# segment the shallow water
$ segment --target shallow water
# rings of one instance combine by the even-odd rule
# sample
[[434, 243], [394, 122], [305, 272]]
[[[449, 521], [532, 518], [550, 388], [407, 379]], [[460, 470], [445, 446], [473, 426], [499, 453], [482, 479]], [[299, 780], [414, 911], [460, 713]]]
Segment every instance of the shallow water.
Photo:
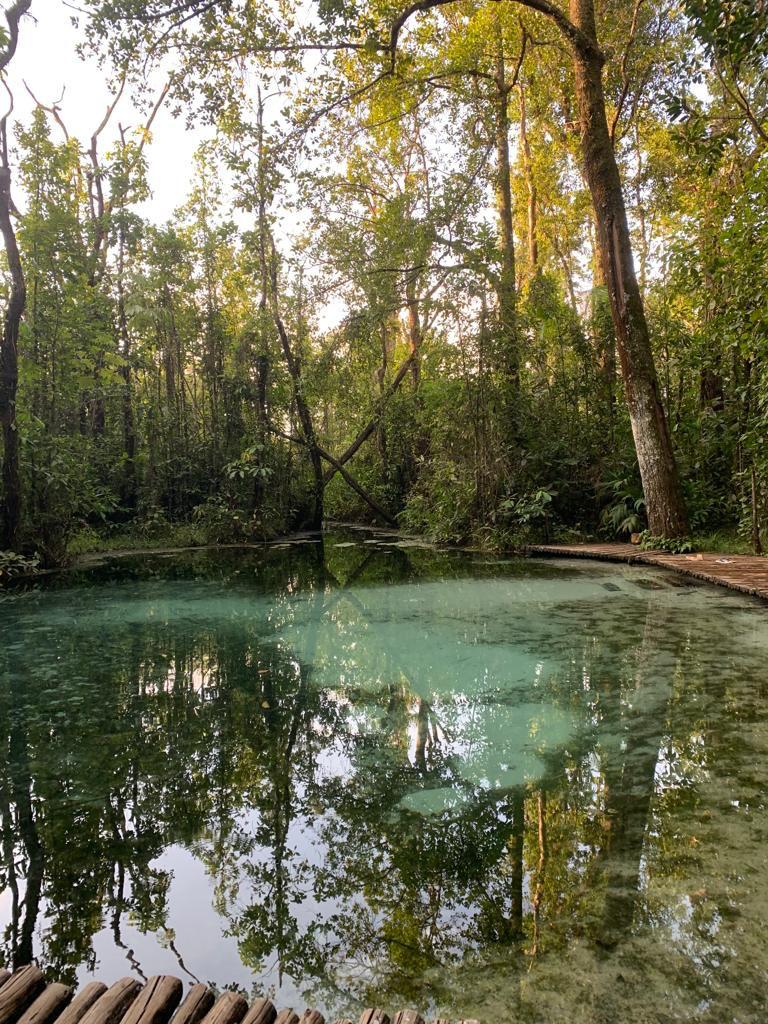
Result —
[[658, 571], [575, 562], [525, 562], [397, 544], [396, 538], [355, 532], [263, 549], [126, 559], [5, 597], [0, 604], [0, 790], [3, 953], [8, 964], [36, 957], [54, 978], [82, 980], [163, 973], [274, 995], [282, 1005], [316, 1005], [330, 1017], [354, 1016], [363, 1005], [414, 1006], [439, 1016], [524, 1021], [763, 1021], [768, 1002], [767, 886], [768, 609], [761, 603]]

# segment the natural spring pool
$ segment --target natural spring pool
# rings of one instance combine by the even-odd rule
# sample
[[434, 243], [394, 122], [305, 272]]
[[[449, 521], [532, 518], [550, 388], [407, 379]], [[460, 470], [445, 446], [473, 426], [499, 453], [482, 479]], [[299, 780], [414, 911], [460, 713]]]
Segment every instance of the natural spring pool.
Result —
[[3, 596], [0, 606], [0, 859], [2, 948], [7, 963], [37, 959], [58, 981], [164, 973], [275, 996], [280, 1005], [317, 1006], [332, 1020], [374, 1005], [491, 1022], [764, 1021], [768, 998], [768, 810], [768, 608], [760, 602], [656, 570], [582, 562], [509, 560], [436, 549], [361, 530], [265, 547], [124, 558]]

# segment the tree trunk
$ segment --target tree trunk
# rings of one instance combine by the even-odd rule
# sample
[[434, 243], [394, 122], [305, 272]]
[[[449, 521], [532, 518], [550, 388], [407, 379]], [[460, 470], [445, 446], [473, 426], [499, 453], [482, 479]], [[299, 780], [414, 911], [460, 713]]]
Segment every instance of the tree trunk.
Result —
[[662, 404], [641, 294], [636, 277], [621, 180], [608, 129], [602, 80], [603, 58], [597, 46], [593, 0], [571, 0], [571, 18], [592, 46], [574, 44], [574, 62], [576, 93], [579, 111], [585, 176], [592, 194], [598, 233], [598, 244], [610, 299], [628, 407], [647, 507], [650, 531], [657, 536], [675, 537], [687, 534], [688, 524], [666, 418]]
[[[21, 486], [19, 464], [19, 442], [16, 419], [16, 400], [18, 384], [18, 341], [20, 324], [26, 304], [26, 286], [19, 252], [11, 217], [11, 175], [8, 156], [7, 121], [13, 108], [13, 98], [11, 94], [11, 106], [0, 122], [0, 144], [2, 151], [2, 165], [0, 169], [0, 228], [6, 252], [11, 282], [11, 289], [0, 341], [0, 432], [3, 438], [2, 495], [0, 502], [0, 545], [7, 548], [15, 548], [21, 515]], [[32, 0], [16, 0], [4, 12], [8, 28], [3, 34], [0, 67], [5, 85], [5, 70], [16, 53], [21, 18], [30, 10]]]
[[639, 257], [639, 284], [641, 295], [645, 300], [647, 280], [647, 271], [650, 255], [650, 242], [648, 230], [645, 204], [643, 199], [642, 188], [643, 165], [639, 126], [638, 122], [634, 124], [636, 156], [636, 169], [634, 185], [636, 214], [638, 223], [640, 248]]
[[121, 226], [119, 244], [117, 286], [118, 329], [122, 351], [123, 364], [120, 371], [123, 379], [122, 411], [123, 415], [123, 447], [125, 462], [121, 491], [121, 497], [124, 508], [130, 513], [135, 513], [137, 506], [136, 450], [136, 434], [133, 404], [133, 387], [131, 363], [132, 354], [130, 333], [128, 329], [125, 300], [125, 240], [124, 231]]
[[501, 28], [497, 26], [498, 30], [495, 79], [496, 95], [495, 139], [497, 168], [496, 197], [499, 232], [499, 247], [501, 259], [501, 267], [497, 287], [497, 291], [500, 332], [501, 359], [512, 389], [513, 401], [519, 390], [519, 352], [517, 330], [517, 314], [513, 220], [513, 208], [510, 167], [508, 98], [511, 87], [507, 84]]
[[611, 304], [600, 255], [596, 252], [593, 264], [593, 284], [590, 301], [591, 330], [599, 375], [600, 389], [600, 396], [609, 426], [610, 441], [613, 442], [616, 408], [616, 341]]
[[538, 221], [538, 195], [533, 170], [532, 153], [527, 130], [527, 110], [525, 88], [522, 81], [518, 83], [520, 98], [520, 141], [524, 173], [528, 195], [527, 212], [528, 242], [528, 251], [531, 277], [535, 277], [539, 270]]
[[[402, 363], [389, 387], [382, 394], [379, 400], [378, 406], [372, 417], [344, 452], [336, 459], [340, 465], [346, 464], [357, 452], [369, 437], [373, 434], [381, 420], [385, 411], [387, 401], [398, 389], [414, 359], [413, 350], [406, 360]], [[325, 482], [326, 486], [332, 479], [337, 471], [333, 466], [325, 474]]]
[[[262, 352], [256, 356], [256, 435], [258, 446], [258, 464], [257, 469], [263, 469], [268, 425], [268, 393], [270, 362], [266, 349], [266, 338], [262, 337]], [[265, 477], [260, 471], [254, 476], [253, 499], [253, 511], [260, 512], [264, 503], [265, 493]], [[264, 322], [265, 314], [263, 308], [260, 312], [260, 324]], [[266, 332], [260, 331], [260, 337]]]
[[760, 555], [764, 554], [762, 542], [759, 512], [758, 487], [756, 471], [754, 465], [751, 468], [751, 503], [752, 525], [752, 544], [755, 555]]
[[414, 390], [418, 390], [420, 382], [420, 367], [421, 349], [423, 338], [421, 320], [419, 312], [419, 298], [416, 291], [416, 278], [410, 275], [406, 283], [406, 301], [408, 321], [408, 341], [410, 356], [410, 366]]
[[3, 237], [11, 280], [11, 292], [4, 320], [0, 350], [0, 422], [3, 440], [3, 457], [2, 476], [3, 488], [1, 541], [4, 548], [12, 549], [16, 546], [21, 513], [21, 488], [19, 464], [19, 440], [16, 421], [16, 401], [18, 382], [18, 341], [20, 324], [26, 302], [26, 286], [14, 229], [10, 217], [11, 203], [10, 191], [11, 175], [6, 159], [5, 166], [0, 167], [0, 231]]
[[[322, 459], [311, 413], [305, 398], [300, 359], [293, 351], [292, 344], [280, 312], [277, 282], [277, 256], [273, 242], [270, 238], [271, 248], [271, 264], [269, 277], [271, 310], [285, 360], [292, 383], [293, 396], [303, 436], [307, 446], [313, 473], [313, 498], [311, 511], [306, 524], [312, 529], [321, 530], [324, 511], [324, 479]], [[266, 244], [263, 237], [261, 244]]]

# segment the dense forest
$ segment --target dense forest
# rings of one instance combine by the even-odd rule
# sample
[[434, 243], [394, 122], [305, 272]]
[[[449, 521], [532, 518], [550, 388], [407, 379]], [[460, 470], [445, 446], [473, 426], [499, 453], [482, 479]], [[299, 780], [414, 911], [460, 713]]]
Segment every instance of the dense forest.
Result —
[[[51, 565], [98, 547], [248, 541], [337, 520], [384, 523], [445, 541], [510, 548], [531, 538], [644, 535], [675, 550], [693, 543], [759, 551], [768, 507], [768, 6], [765, 0], [446, 0], [296, 3], [243, 0], [84, 0], [68, 5], [81, 47], [61, 61], [85, 59], [103, 70], [102, 118], [83, 139], [70, 132], [65, 101], [35, 94], [31, 117], [17, 117], [10, 82], [19, 39], [48, 8], [38, 0], [6, 4], [0, 64], [6, 87], [0, 134], [0, 228], [4, 242], [0, 387], [3, 571], [30, 561]], [[206, 133], [192, 167], [178, 166], [179, 209], [167, 224], [142, 216], [158, 114], [169, 112]], [[143, 110], [143, 124], [126, 128], [119, 115], [127, 96]]]

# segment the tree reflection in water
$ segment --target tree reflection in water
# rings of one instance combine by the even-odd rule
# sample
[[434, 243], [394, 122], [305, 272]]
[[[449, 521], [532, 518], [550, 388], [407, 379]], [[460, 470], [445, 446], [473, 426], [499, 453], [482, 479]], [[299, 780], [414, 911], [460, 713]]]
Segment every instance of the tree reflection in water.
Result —
[[[339, 1016], [364, 1004], [417, 1005], [447, 1014], [544, 1020], [563, 1007], [574, 1020], [610, 1020], [611, 1006], [653, 1021], [663, 992], [668, 1013], [715, 1021], [759, 1008], [768, 964], [761, 947], [765, 759], [768, 736], [764, 720], [766, 628], [751, 602], [658, 578], [653, 589], [638, 570], [499, 562], [460, 554], [362, 543], [341, 547], [331, 538], [267, 551], [141, 560], [84, 576], [5, 601], [0, 697], [2, 857], [5, 958], [18, 965], [35, 956], [56, 978], [174, 968], [183, 976], [312, 1002]], [[204, 868], [207, 883], [192, 893], [206, 926], [176, 934], [173, 924], [187, 895], [176, 895], [190, 857]], [[214, 963], [206, 951], [218, 938], [228, 953]]]

